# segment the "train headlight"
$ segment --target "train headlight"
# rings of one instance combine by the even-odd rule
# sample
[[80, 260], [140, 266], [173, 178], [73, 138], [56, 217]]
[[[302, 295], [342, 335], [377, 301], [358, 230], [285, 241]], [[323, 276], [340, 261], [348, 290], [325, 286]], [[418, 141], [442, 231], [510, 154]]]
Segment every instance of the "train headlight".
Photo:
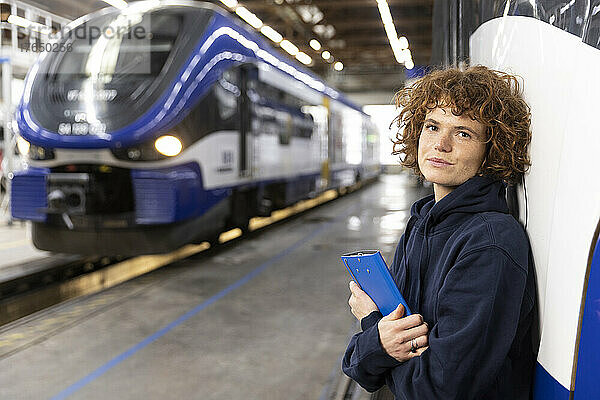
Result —
[[162, 154], [170, 157], [178, 155], [181, 151], [183, 147], [182, 142], [177, 137], [169, 135], [165, 135], [156, 139], [155, 144], [154, 144], [157, 151]]
[[20, 136], [18, 136], [17, 141], [17, 147], [19, 152], [22, 156], [27, 157], [29, 153], [30, 145], [30, 143], [26, 140]]

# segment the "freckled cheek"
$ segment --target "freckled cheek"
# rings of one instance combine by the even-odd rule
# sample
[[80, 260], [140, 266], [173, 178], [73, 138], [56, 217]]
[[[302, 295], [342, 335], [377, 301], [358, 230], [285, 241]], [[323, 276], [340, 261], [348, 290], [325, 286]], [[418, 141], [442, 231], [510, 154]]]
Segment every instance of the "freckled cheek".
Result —
[[434, 146], [434, 144], [430, 138], [429, 141], [425, 135], [421, 135], [418, 142], [418, 155], [419, 163], [422, 158], [426, 157], [428, 151], [432, 149]]
[[472, 175], [476, 174], [480, 167], [483, 161], [483, 156], [481, 153], [480, 149], [473, 149], [468, 152], [468, 156], [463, 164], [463, 169], [465, 173]]
[[424, 143], [422, 138], [420, 138], [419, 141], [418, 146], [417, 157], [417, 161], [419, 168], [423, 168], [424, 166], [423, 160], [424, 160], [425, 155], [424, 146], [425, 148]]

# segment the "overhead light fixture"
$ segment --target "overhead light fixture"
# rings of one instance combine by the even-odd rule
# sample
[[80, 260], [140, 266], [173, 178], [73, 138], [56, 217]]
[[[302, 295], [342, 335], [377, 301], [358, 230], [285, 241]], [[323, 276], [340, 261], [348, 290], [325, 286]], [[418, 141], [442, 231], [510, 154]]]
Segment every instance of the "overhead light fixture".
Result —
[[312, 29], [316, 34], [326, 39], [330, 39], [334, 36], [336, 32], [335, 28], [331, 25], [314, 25]]
[[237, 0], [220, 0], [224, 5], [230, 8], [232, 8], [236, 7], [238, 3]]
[[405, 49], [401, 51], [401, 55], [403, 62], [406, 62], [412, 59], [412, 55], [410, 49]]
[[249, 24], [256, 29], [260, 29], [263, 24], [262, 20], [261, 20], [254, 14], [244, 7], [237, 7], [235, 10], [236, 14], [237, 14], [245, 21]]
[[309, 44], [315, 51], [319, 51], [320, 50], [322, 46], [321, 46], [320, 42], [315, 39], [311, 39], [309, 43]]
[[377, 0], [378, 7], [387, 36], [393, 51], [395, 57], [398, 63], [402, 63], [403, 61], [401, 55], [402, 46], [398, 38], [394, 23], [391, 14], [388, 4], [386, 0]]
[[291, 55], [295, 56], [299, 53], [299, 49], [292, 43], [286, 39], [284, 39], [280, 44], [281, 48], [282, 48]]
[[339, 61], [334, 64], [334, 68], [336, 71], [340, 71], [343, 70], [344, 66], [342, 62]]
[[18, 26], [48, 35], [52, 29], [42, 24], [37, 23], [16, 15], [10, 14], [7, 19], [7, 22]]
[[328, 51], [326, 50], [322, 52], [321, 55], [324, 60], [329, 60], [331, 57], [331, 53]]
[[312, 63], [312, 59], [310, 56], [303, 52], [298, 52], [295, 57], [301, 62], [306, 65], [310, 65]]
[[399, 38], [399, 45], [402, 50], [406, 49], [410, 46], [409, 45], [408, 41], [406, 37], [403, 36]]
[[274, 29], [267, 25], [263, 25], [260, 30], [261, 33], [271, 40], [276, 43], [280, 43], [283, 39], [283, 36], [276, 31]]
[[102, 0], [106, 3], [116, 8], [121, 9], [128, 7], [128, 3], [126, 1], [122, 0]]
[[324, 14], [320, 11], [318, 7], [313, 5], [300, 5], [296, 7], [296, 11], [300, 16], [305, 23], [316, 24], [324, 18]]

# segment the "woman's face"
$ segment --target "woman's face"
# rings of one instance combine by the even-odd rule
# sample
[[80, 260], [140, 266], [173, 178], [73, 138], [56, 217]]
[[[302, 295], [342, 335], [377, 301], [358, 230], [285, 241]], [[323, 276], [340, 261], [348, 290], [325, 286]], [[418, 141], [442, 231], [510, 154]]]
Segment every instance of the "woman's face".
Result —
[[451, 113], [451, 108], [438, 107], [427, 113], [419, 140], [418, 155], [418, 161], [419, 169], [426, 179], [434, 184], [435, 199], [438, 201], [461, 184], [476, 175], [484, 160], [486, 149], [486, 129], [485, 125], [465, 115], [457, 116]]

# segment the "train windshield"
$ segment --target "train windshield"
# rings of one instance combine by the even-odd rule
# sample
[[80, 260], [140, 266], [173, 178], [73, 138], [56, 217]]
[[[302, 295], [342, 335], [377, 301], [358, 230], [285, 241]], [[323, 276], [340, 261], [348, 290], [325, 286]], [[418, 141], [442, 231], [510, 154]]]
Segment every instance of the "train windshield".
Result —
[[97, 16], [63, 34], [59, 51], [48, 55], [41, 64], [31, 92], [35, 94], [30, 101], [32, 114], [43, 128], [65, 135], [99, 135], [123, 128], [143, 115], [160, 97], [174, 80], [196, 45], [210, 19], [211, 10], [193, 7], [163, 7], [146, 10], [126, 9]]

